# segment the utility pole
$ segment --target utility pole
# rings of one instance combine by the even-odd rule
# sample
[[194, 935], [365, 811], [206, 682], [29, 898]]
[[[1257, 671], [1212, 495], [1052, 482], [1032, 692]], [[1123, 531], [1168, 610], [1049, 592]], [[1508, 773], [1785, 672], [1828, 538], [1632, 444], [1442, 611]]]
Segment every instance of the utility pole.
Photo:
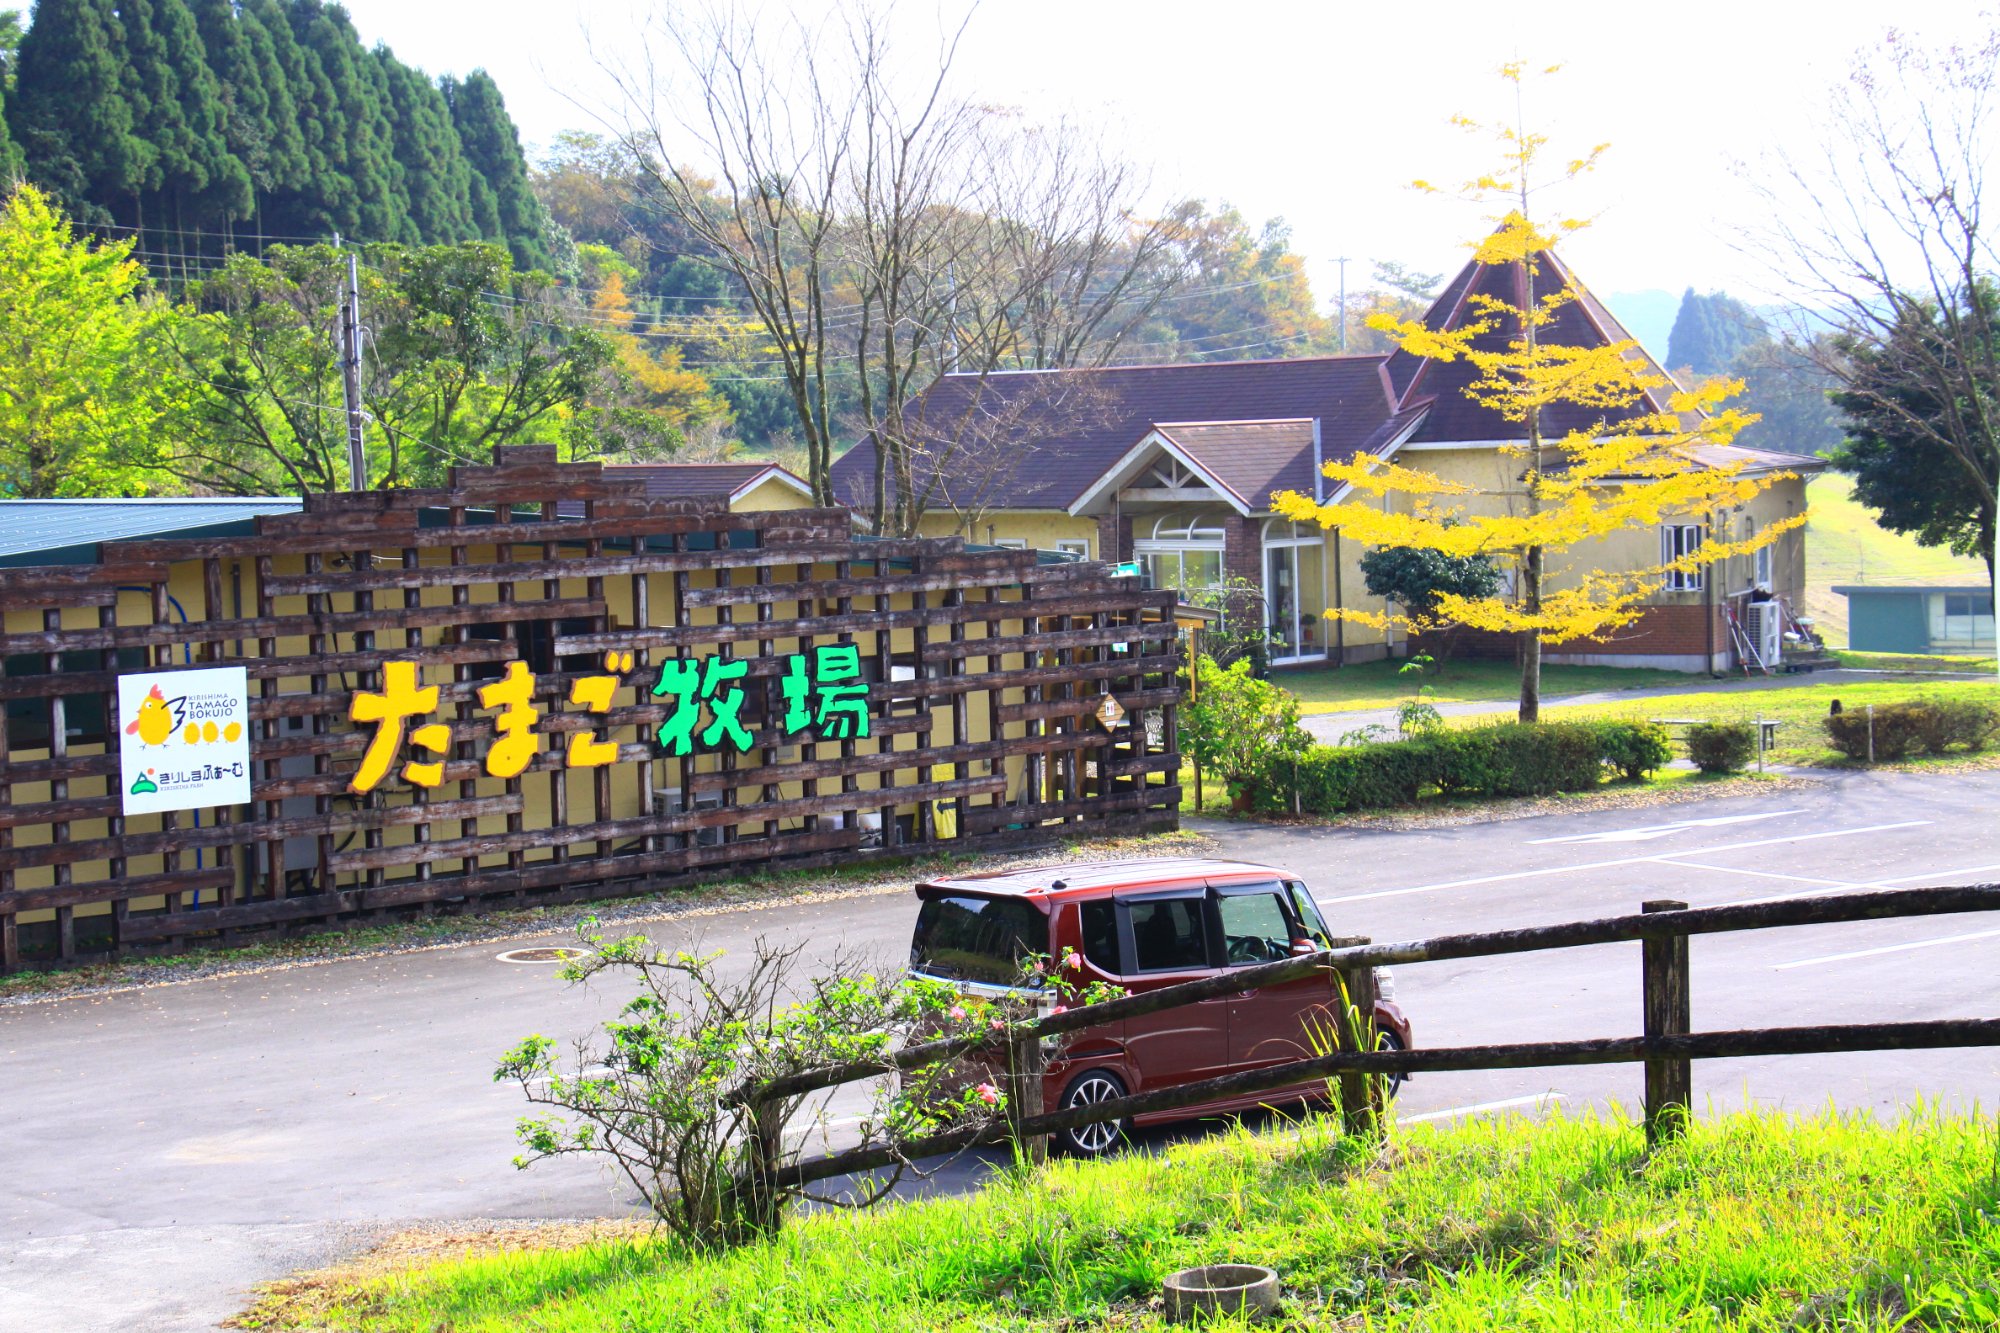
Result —
[[[347, 443], [351, 490], [359, 492], [368, 489], [360, 389], [360, 325], [358, 313], [358, 258], [350, 252], [340, 301], [339, 334], [347, 428]], [[340, 241], [337, 234], [334, 243], [339, 247]]]
[[1346, 291], [1345, 282], [1345, 267], [1349, 257], [1342, 256], [1337, 258], [1339, 269], [1339, 330], [1338, 347], [1342, 355], [1346, 353], [1348, 344], [1347, 339]]

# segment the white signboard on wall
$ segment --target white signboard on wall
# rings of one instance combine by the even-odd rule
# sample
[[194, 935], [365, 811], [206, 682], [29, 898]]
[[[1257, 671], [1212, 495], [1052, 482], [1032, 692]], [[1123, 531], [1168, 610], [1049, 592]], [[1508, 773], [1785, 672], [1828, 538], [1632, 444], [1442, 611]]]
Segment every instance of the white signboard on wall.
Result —
[[247, 671], [240, 667], [153, 671], [119, 676], [119, 728], [123, 813], [127, 815], [185, 810], [249, 802], [251, 791]]

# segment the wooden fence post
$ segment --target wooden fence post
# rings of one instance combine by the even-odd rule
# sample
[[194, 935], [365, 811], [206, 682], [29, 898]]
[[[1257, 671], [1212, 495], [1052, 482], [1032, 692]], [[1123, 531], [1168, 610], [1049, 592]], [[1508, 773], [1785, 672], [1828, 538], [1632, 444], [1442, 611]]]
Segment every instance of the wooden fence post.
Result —
[[1009, 1039], [1007, 1116], [1017, 1160], [1039, 1165], [1047, 1160], [1047, 1139], [1045, 1135], [1028, 1136], [1022, 1132], [1023, 1122], [1043, 1113], [1043, 1075], [1045, 1060], [1042, 1038], [1031, 1030], [1024, 1033], [1018, 1032]]
[[[1356, 1072], [1339, 1075], [1339, 1088], [1344, 1132], [1353, 1135], [1374, 1135], [1380, 1128], [1384, 1080], [1380, 1077]], [[1349, 1004], [1358, 1015], [1360, 1050], [1375, 1050], [1376, 1032], [1373, 1017], [1377, 995], [1374, 966], [1342, 968], [1339, 973]], [[1372, 942], [1370, 937], [1345, 937], [1332, 941], [1334, 947], [1362, 946]], [[1340, 1015], [1339, 1034], [1343, 1047], [1351, 1039], [1344, 1012]]]
[[[1650, 1038], [1691, 1032], [1691, 1005], [1688, 962], [1688, 937], [1684, 934], [1663, 938], [1646, 938], [1642, 942], [1643, 1035]], [[1692, 1061], [1686, 1058], [1647, 1058], [1645, 1064], [1645, 1123], [1648, 1146], [1653, 1147], [1684, 1132], [1691, 1113]], [[1688, 903], [1668, 899], [1643, 902], [1643, 913], [1687, 910]]]

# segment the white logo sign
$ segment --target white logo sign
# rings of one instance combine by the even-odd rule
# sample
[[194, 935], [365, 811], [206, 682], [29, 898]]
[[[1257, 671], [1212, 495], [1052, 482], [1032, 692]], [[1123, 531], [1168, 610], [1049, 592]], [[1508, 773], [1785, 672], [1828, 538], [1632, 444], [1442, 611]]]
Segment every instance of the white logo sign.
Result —
[[122, 809], [126, 815], [195, 809], [248, 802], [252, 796], [247, 671], [241, 666], [120, 675], [119, 704]]

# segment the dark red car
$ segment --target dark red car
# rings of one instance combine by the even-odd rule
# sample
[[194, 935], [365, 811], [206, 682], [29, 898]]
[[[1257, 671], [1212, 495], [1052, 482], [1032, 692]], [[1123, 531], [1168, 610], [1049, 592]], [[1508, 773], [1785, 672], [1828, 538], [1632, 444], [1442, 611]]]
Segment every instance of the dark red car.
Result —
[[[1331, 933], [1303, 881], [1275, 868], [1234, 862], [1182, 859], [1077, 864], [940, 879], [916, 886], [921, 903], [911, 951], [911, 970], [975, 993], [1019, 989], [1022, 958], [1037, 954], [1056, 961], [1073, 949], [1085, 960], [1081, 981], [1109, 981], [1134, 994], [1323, 948]], [[1334, 978], [1324, 975], [1083, 1030], [1045, 1072], [1046, 1111], [1305, 1058], [1315, 1051], [1308, 1027], [1337, 1011]], [[1380, 969], [1374, 1021], [1386, 1044], [1408, 1049], [1412, 1033]], [[1103, 1123], [1062, 1133], [1059, 1146], [1082, 1155], [1102, 1154], [1116, 1144], [1126, 1126]], [[1283, 1099], [1283, 1092], [1264, 1094], [1138, 1117], [1141, 1124], [1237, 1111]], [[1290, 1095], [1311, 1096], [1317, 1089], [1303, 1086]]]

